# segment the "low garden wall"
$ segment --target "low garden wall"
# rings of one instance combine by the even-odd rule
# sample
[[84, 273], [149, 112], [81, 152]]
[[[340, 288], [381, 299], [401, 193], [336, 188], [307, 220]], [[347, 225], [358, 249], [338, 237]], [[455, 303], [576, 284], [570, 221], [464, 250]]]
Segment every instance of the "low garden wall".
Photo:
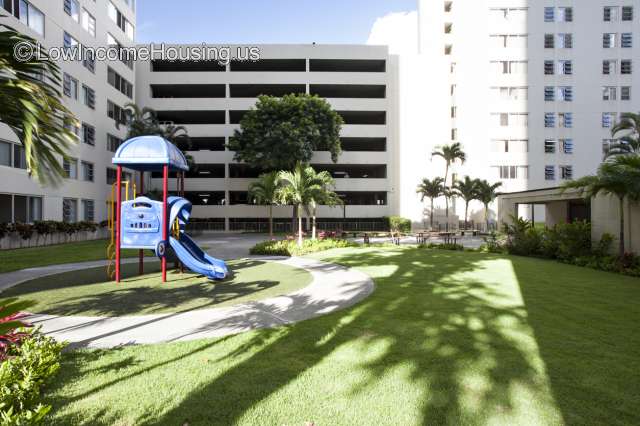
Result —
[[0, 224], [0, 250], [5, 250], [35, 247], [40, 247], [75, 242], [103, 239], [109, 238], [110, 234], [109, 229], [102, 225], [89, 222], [85, 222], [70, 224], [59, 222], [40, 222], [33, 224]]

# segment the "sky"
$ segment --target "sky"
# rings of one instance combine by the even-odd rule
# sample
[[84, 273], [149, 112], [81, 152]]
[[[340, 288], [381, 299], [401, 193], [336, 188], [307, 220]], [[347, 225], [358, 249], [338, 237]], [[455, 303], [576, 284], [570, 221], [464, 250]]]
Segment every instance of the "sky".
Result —
[[417, 10], [417, 0], [179, 0], [137, 0], [137, 42], [142, 43], [235, 43], [240, 44], [259, 43], [263, 44], [276, 43], [363, 44], [369, 40], [372, 28], [382, 18], [402, 12], [408, 12]]

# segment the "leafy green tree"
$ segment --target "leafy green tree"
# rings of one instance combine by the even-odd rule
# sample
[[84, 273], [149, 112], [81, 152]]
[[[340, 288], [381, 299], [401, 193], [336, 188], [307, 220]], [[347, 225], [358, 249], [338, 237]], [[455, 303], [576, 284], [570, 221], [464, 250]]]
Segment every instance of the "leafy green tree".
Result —
[[477, 200], [483, 203], [484, 207], [484, 218], [487, 231], [489, 228], [489, 205], [497, 198], [498, 194], [497, 189], [503, 185], [499, 182], [492, 184], [485, 180], [477, 180]]
[[608, 156], [611, 156], [621, 154], [631, 154], [633, 153], [640, 154], [640, 114], [630, 113], [624, 113], [622, 116], [621, 121], [612, 128], [612, 134], [619, 142], [613, 145], [610, 149]]
[[336, 163], [341, 152], [340, 132], [343, 121], [339, 114], [332, 109], [328, 102], [320, 97], [303, 94], [287, 95], [281, 98], [261, 96], [254, 108], [246, 113], [240, 123], [240, 130], [236, 130], [229, 144], [229, 149], [235, 152], [235, 160], [266, 171], [281, 170], [293, 171], [298, 163], [308, 163], [311, 159], [314, 151], [326, 150], [330, 152], [332, 161]]
[[439, 197], [443, 195], [444, 187], [444, 179], [440, 177], [437, 177], [432, 180], [427, 179], [423, 179], [422, 183], [418, 187], [417, 192], [421, 197], [421, 201], [424, 202], [424, 200], [428, 198], [430, 201], [430, 227], [433, 231], [434, 221], [434, 200]]
[[269, 234], [272, 239], [273, 235], [273, 206], [278, 204], [280, 199], [279, 186], [279, 172], [272, 172], [270, 173], [262, 174], [257, 181], [250, 184], [249, 189], [249, 195], [250, 199], [254, 200], [259, 204], [269, 206]]
[[563, 189], [578, 189], [588, 199], [593, 198], [600, 194], [607, 195], [612, 195], [618, 198], [619, 204], [619, 254], [622, 258], [625, 253], [625, 241], [624, 230], [625, 226], [624, 211], [624, 202], [627, 197], [631, 201], [636, 202], [640, 200], [640, 155], [620, 155], [614, 157], [609, 161], [604, 163], [600, 166], [596, 175], [586, 176], [580, 179], [566, 183]]
[[66, 157], [69, 149], [78, 141], [70, 128], [78, 126], [79, 122], [70, 110], [63, 105], [60, 89], [61, 83], [61, 69], [43, 52], [44, 57], [23, 62], [16, 59], [14, 51], [17, 45], [27, 43], [35, 48], [37, 41], [4, 24], [0, 24], [0, 121], [9, 126], [16, 135], [24, 148], [28, 173], [43, 184], [59, 184], [65, 174], [59, 157]]
[[432, 157], [441, 157], [445, 162], [444, 184], [446, 195], [446, 204], [447, 230], [449, 227], [449, 199], [454, 195], [448, 185], [448, 178], [450, 167], [458, 161], [463, 165], [466, 161], [466, 154], [463, 150], [462, 145], [458, 142], [452, 144], [439, 147], [432, 153]]
[[476, 179], [472, 179], [468, 176], [465, 176], [464, 180], [454, 182], [453, 189], [455, 196], [461, 198], [465, 203], [465, 212], [464, 225], [466, 230], [468, 226], [468, 211], [470, 202], [478, 199], [478, 185], [479, 181]]
[[278, 175], [278, 184], [280, 187], [279, 196], [281, 203], [286, 204], [293, 205], [297, 214], [298, 224], [298, 244], [301, 248], [303, 244], [302, 214], [304, 210], [308, 211], [311, 204], [319, 200], [319, 195], [326, 191], [327, 179], [324, 172], [318, 173], [311, 167], [298, 164], [293, 171], [281, 171]]

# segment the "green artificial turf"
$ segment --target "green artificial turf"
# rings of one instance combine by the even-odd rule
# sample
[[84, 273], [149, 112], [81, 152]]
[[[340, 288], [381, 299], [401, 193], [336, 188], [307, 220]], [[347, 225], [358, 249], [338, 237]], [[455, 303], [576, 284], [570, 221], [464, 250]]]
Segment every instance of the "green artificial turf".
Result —
[[35, 302], [34, 306], [29, 308], [29, 312], [56, 315], [109, 316], [116, 316], [171, 313], [232, 305], [290, 293], [309, 285], [312, 280], [311, 274], [304, 270], [276, 263], [251, 260], [238, 260], [229, 262], [230, 276], [223, 281], [214, 282], [201, 275], [173, 270], [169, 271], [167, 283], [162, 284], [159, 262], [145, 263], [146, 272], [152, 273], [137, 277], [138, 264], [122, 264], [125, 279], [118, 284], [107, 279], [105, 267], [64, 273], [40, 278], [21, 284], [2, 293], [2, 297], [15, 297]]
[[[58, 245], [43, 247], [28, 248], [0, 251], [0, 273], [10, 272], [23, 269], [39, 267], [60, 264], [102, 260], [107, 260], [107, 248], [109, 244], [109, 240], [95, 240], [91, 241], [76, 242]], [[138, 257], [138, 251], [136, 250], [122, 250], [123, 257]], [[150, 251], [146, 254], [150, 255]]]
[[353, 308], [281, 328], [264, 330], [213, 340], [67, 353], [55, 384], [47, 390], [47, 402], [54, 404], [50, 424], [110, 425], [304, 425], [307, 421], [317, 425], [594, 425], [640, 425], [640, 338], [639, 279], [542, 260], [461, 252], [434, 251], [411, 248], [386, 249], [381, 248], [336, 250], [312, 256], [354, 267], [374, 277], [377, 291]]

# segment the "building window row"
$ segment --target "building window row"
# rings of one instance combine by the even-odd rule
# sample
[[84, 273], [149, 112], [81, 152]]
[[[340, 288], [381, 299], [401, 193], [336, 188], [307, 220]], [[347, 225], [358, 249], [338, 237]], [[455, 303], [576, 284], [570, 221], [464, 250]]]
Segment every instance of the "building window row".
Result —
[[119, 9], [110, 1], [108, 3], [108, 15], [113, 22], [123, 31], [130, 40], [134, 41], [134, 28], [133, 26]]
[[524, 86], [524, 87], [517, 86], [513, 87], [506, 86], [504, 87], [492, 87], [490, 90], [493, 98], [499, 100], [507, 101], [528, 100], [528, 87]]
[[[559, 166], [558, 168], [560, 172], [560, 178], [563, 180], [573, 180], [573, 166], [569, 165], [565, 165], [563, 166]], [[556, 180], [556, 166], [551, 165], [547, 165], [544, 170], [545, 174], [545, 180], [552, 181]]]
[[631, 86], [624, 86], [620, 87], [614, 86], [602, 86], [602, 101], [615, 101], [619, 100], [624, 101], [631, 101]]
[[74, 180], [80, 179], [86, 182], [94, 182], [94, 164], [89, 162], [83, 161], [79, 161], [77, 158], [68, 157], [63, 160], [62, 165], [64, 172], [64, 178]]
[[0, 166], [12, 167], [20, 169], [26, 169], [26, 157], [24, 148], [22, 145], [16, 144], [9, 142], [4, 141], [0, 141]]
[[4, 0], [1, 5], [6, 11], [10, 13], [22, 23], [41, 36], [45, 36], [45, 16], [39, 9], [29, 2], [25, 0]]
[[127, 80], [110, 67], [108, 67], [108, 76], [107, 80], [110, 85], [115, 88], [130, 99], [133, 99], [133, 85]]
[[528, 43], [528, 34], [495, 34], [490, 36], [490, 42], [492, 47], [499, 48], [522, 48], [527, 47]]
[[574, 44], [573, 41], [573, 33], [559, 33], [555, 34], [551, 33], [547, 33], [544, 37], [544, 47], [547, 49], [559, 48], [564, 49], [572, 49]]
[[624, 59], [619, 61], [617, 60], [603, 60], [602, 71], [603, 75], [614, 75], [619, 73], [623, 75], [628, 75], [632, 74], [633, 68], [633, 64], [631, 59]]
[[544, 60], [544, 75], [556, 75], [554, 74], [562, 75], [573, 75], [573, 62], [570, 60], [560, 60], [556, 61], [552, 60]]
[[603, 18], [604, 22], [616, 22], [620, 21], [627, 22], [633, 21], [634, 17], [634, 11], [633, 6], [605, 6], [603, 9]]
[[563, 113], [545, 113], [544, 118], [544, 124], [546, 128], [557, 128], [555, 127], [564, 128], [573, 128], [573, 113], [569, 112], [565, 112]]
[[498, 153], [525, 153], [529, 151], [529, 141], [527, 140], [515, 139], [511, 140], [501, 139], [495, 139], [491, 141], [491, 151]]
[[544, 98], [546, 102], [554, 101], [558, 101], [571, 102], [574, 100], [574, 92], [572, 86], [562, 86], [558, 87], [550, 86], [546, 86], [544, 89]]
[[67, 32], [65, 31], [63, 34], [63, 45], [66, 49], [70, 51], [74, 51], [78, 50], [82, 52], [82, 58], [81, 62], [84, 67], [91, 72], [95, 74], [96, 64], [96, 60], [91, 51], [87, 49], [79, 43], [77, 39]]
[[529, 113], [492, 113], [491, 118], [494, 126], [499, 127], [528, 127], [528, 121]]
[[633, 48], [633, 33], [603, 33], [603, 48], [609, 49], [618, 47], [625, 48]]
[[82, 8], [82, 13], [78, 0], [63, 0], [63, 8], [64, 12], [68, 15], [77, 23], [81, 24], [82, 28], [87, 32], [93, 37], [97, 36], [96, 35], [96, 21], [94, 17], [86, 8]]
[[572, 7], [544, 7], [544, 22], [573, 22], [574, 15]]
[[507, 165], [500, 165], [498, 166], [492, 166], [493, 174], [495, 179], [504, 180], [527, 180], [529, 177], [529, 166]]
[[554, 154], [558, 152], [558, 150], [563, 153], [568, 155], [573, 154], [574, 150], [574, 144], [573, 139], [558, 139], [560, 140], [552, 139], [545, 139], [544, 144], [544, 152], [547, 154]]
[[512, 75], [516, 74], [521, 75], [526, 75], [528, 72], [528, 61], [491, 61], [492, 72], [496, 74], [501, 74], [505, 75], [509, 74]]
[[0, 223], [31, 223], [43, 220], [43, 197], [37, 196], [14, 194], [0, 194]]

